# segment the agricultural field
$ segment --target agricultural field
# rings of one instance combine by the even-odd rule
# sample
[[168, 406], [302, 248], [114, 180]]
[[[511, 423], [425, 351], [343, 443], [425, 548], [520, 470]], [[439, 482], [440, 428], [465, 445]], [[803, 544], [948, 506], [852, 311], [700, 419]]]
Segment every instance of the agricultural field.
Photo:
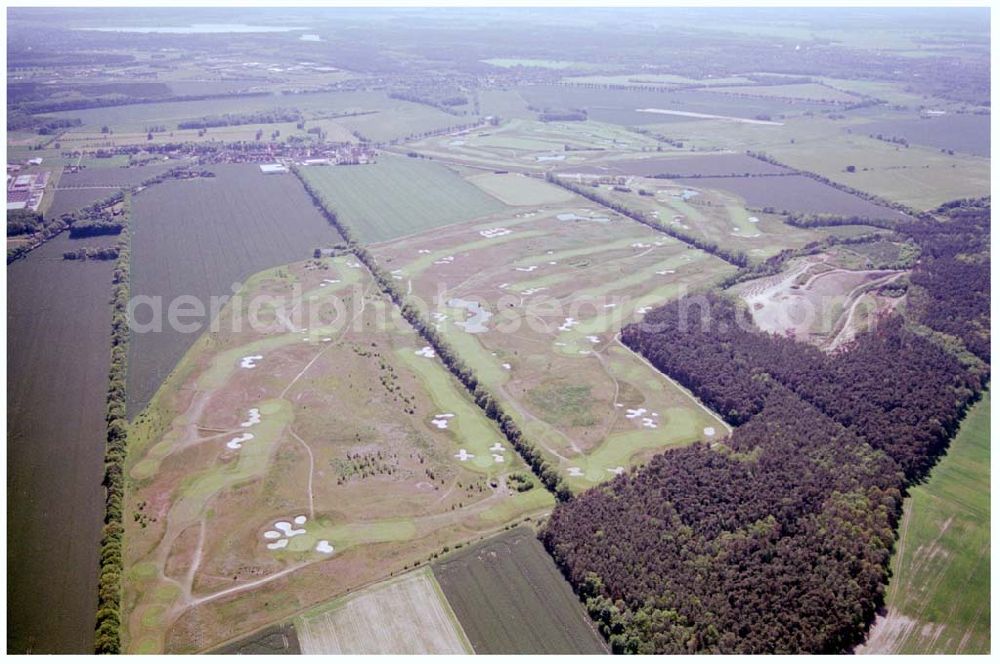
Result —
[[[129, 652], [187, 652], [207, 649], [430, 559], [433, 555], [553, 506], [553, 497], [536, 482], [511, 479], [531, 475], [497, 430], [381, 294], [365, 270], [351, 256], [306, 261], [265, 271], [248, 280], [240, 297], [221, 311], [219, 331], [204, 334], [132, 426], [127, 474], [125, 646]], [[313, 642], [298, 629], [304, 651]]]
[[430, 161], [383, 155], [376, 164], [345, 167], [320, 166], [303, 168], [301, 172], [306, 181], [316, 188], [342, 219], [358, 232], [360, 239], [366, 242], [379, 242], [501, 212], [506, 208], [500, 201], [464, 180], [448, 167]]
[[756, 325], [765, 332], [787, 336], [816, 344], [828, 351], [833, 351], [855, 338], [877, 315], [891, 311], [902, 302], [902, 296], [879, 295], [878, 290], [904, 277], [908, 271], [887, 269], [856, 270], [843, 268], [835, 255], [816, 254], [791, 261], [785, 271], [777, 275], [744, 282], [730, 289], [747, 305]]
[[[342, 240], [315, 207], [294, 175], [263, 175], [255, 164], [210, 166], [216, 177], [168, 181], [142, 191], [133, 197], [132, 244], [132, 295], [149, 304], [136, 305], [135, 318], [143, 330], [133, 334], [129, 360], [129, 417], [139, 412], [208, 323], [212, 311], [212, 297], [220, 298], [233, 295], [233, 285], [265, 268], [311, 256], [315, 248], [332, 246]], [[181, 311], [197, 313], [182, 318], [183, 326], [169, 326], [168, 316], [171, 303]], [[159, 312], [161, 326], [157, 329], [154, 309]]]
[[991, 397], [988, 391], [977, 405], [971, 408], [947, 454], [932, 471], [926, 483], [913, 487], [906, 502], [897, 545], [892, 564], [893, 575], [886, 595], [886, 613], [878, 618], [860, 652], [874, 654], [986, 654], [991, 650], [990, 609], [990, 411]]
[[742, 96], [796, 100], [845, 104], [857, 103], [861, 100], [860, 96], [831, 88], [817, 83], [799, 83], [795, 84], [767, 85], [742, 85], [734, 87], [712, 87], [711, 92], [721, 94], [733, 94]]
[[945, 150], [952, 150], [982, 157], [990, 157], [990, 115], [952, 114], [944, 116], [882, 120], [858, 126], [854, 131], [870, 134], [881, 134], [886, 137], [896, 137], [903, 138], [912, 143]]
[[103, 451], [106, 430], [104, 412], [110, 357], [112, 261], [63, 261], [62, 252], [96, 244], [95, 239], [71, 240], [64, 233], [7, 267], [7, 316], [7, 601], [8, 651], [69, 653], [91, 651], [103, 508]]
[[815, 102], [792, 101], [779, 98], [742, 98], [731, 95], [719, 95], [707, 90], [661, 91], [646, 91], [540, 85], [518, 88], [521, 94], [528, 103], [538, 108], [567, 109], [587, 108], [589, 119], [624, 125], [650, 125], [664, 122], [687, 123], [692, 118], [644, 113], [637, 110], [651, 108], [752, 119], [762, 116], [775, 120], [790, 116], [801, 115], [808, 111], [819, 111], [834, 105]]
[[58, 189], [62, 190], [96, 188], [104, 188], [117, 189], [136, 186], [142, 182], [186, 163], [175, 160], [164, 159], [155, 163], [147, 165], [126, 167], [86, 168], [73, 173], [64, 173], [59, 180]]
[[[100, 129], [106, 125], [115, 133], [103, 136], [105, 143], [114, 143], [117, 135], [139, 136], [144, 143], [148, 126], [163, 125], [168, 131], [161, 134], [154, 133], [154, 137], [164, 141], [172, 130], [176, 135], [170, 141], [196, 132], [181, 133], [176, 126], [179, 122], [218, 115], [222, 112], [233, 114], [259, 112], [280, 109], [299, 109], [310, 126], [327, 117], [354, 113], [372, 113], [353, 117], [337, 118], [333, 123], [349, 129], [357, 129], [374, 140], [389, 140], [424, 131], [439, 129], [468, 122], [427, 106], [390, 98], [382, 91], [365, 92], [334, 92], [234, 97], [225, 99], [221, 108], [219, 100], [173, 101], [56, 112], [49, 115], [55, 118], [81, 118], [83, 126], [66, 133], [67, 147], [75, 141], [84, 141], [93, 146], [101, 139]], [[253, 123], [242, 127], [225, 127], [208, 129], [209, 138], [239, 140], [223, 130], [238, 130], [244, 134], [252, 134], [262, 127], [268, 133], [273, 129], [269, 123]], [[294, 123], [281, 123], [286, 135], [294, 130]], [[305, 131], [293, 132], [305, 136]], [[124, 138], [117, 142], [124, 144]]]
[[295, 622], [303, 653], [310, 655], [384, 654], [428, 654], [432, 655], [471, 654], [472, 648], [430, 568], [425, 566], [396, 579], [390, 580], [313, 609], [297, 617]]
[[577, 197], [569, 203], [548, 205], [442, 229], [371, 247], [380, 264], [388, 270], [498, 398], [527, 435], [560, 470], [573, 489], [581, 489], [610, 478], [659, 450], [724, 435], [725, 426], [690, 396], [618, 343], [616, 333], [623, 323], [634, 320], [656, 304], [690, 290], [706, 287], [735, 269], [717, 258]]
[[460, 622], [475, 652], [479, 654], [603, 654], [607, 652], [606, 644], [586, 615], [585, 610], [530, 528], [520, 527], [456, 552], [433, 564], [434, 575]]

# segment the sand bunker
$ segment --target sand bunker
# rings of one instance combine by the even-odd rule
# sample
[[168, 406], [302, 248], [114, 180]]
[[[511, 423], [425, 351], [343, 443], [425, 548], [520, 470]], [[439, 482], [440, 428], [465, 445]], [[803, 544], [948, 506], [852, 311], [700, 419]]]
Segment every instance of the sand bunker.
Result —
[[458, 453], [453, 456], [463, 462], [468, 460], [474, 458], [474, 455], [470, 454], [463, 447]]
[[281, 549], [285, 548], [288, 544], [288, 539], [281, 539], [277, 541], [266, 545], [268, 549], [272, 550]]
[[622, 466], [618, 466], [614, 468], [607, 468], [606, 470], [616, 475], [622, 475], [625, 471], [624, 467]]
[[454, 256], [447, 256], [440, 259], [434, 261], [434, 265], [444, 265], [451, 264], [454, 260]]
[[307, 518], [305, 515], [299, 515], [299, 516], [294, 517], [293, 522], [298, 525], [302, 525], [306, 522]]
[[506, 370], [511, 370], [511, 364], [507, 363], [504, 363], [500, 366]]
[[416, 355], [427, 358], [435, 358], [435, 353], [434, 349], [430, 346], [426, 346], [415, 352]]
[[479, 231], [479, 234], [484, 237], [490, 239], [503, 236], [512, 233], [510, 229], [500, 227]]
[[292, 537], [306, 533], [306, 530], [302, 528], [294, 528], [290, 522], [284, 521], [278, 521], [274, 523], [274, 527], [285, 535], [285, 537]]
[[251, 408], [248, 412], [248, 419], [240, 424], [241, 427], [249, 427], [257, 424], [261, 422], [261, 417], [259, 408]]
[[652, 308], [654, 307], [646, 305], [648, 306], [643, 306], [636, 309], [636, 313], [641, 314], [645, 314], [651, 310], [654, 309]]
[[496, 443], [488, 449], [492, 452], [500, 453], [506, 450], [500, 442], [496, 442]]
[[523, 272], [531, 272], [537, 269], [539, 267], [536, 265], [530, 265], [532, 266], [522, 267], [516, 267], [515, 270]]
[[264, 537], [267, 539], [277, 539], [281, 537], [281, 535], [278, 531], [270, 530], [264, 533]]
[[568, 317], [564, 319], [564, 323], [558, 328], [561, 331], [568, 331], [580, 322], [576, 321], [573, 317]]
[[261, 355], [249, 355], [251, 356], [246, 356], [241, 359], [241, 367], [248, 369], [256, 368], [257, 364], [255, 363], [265, 358]]
[[641, 242], [636, 242], [631, 245], [632, 248], [644, 249], [645, 248], [649, 248], [653, 245], [643, 243]]
[[705, 427], [703, 430], [704, 435], [710, 437], [714, 436], [716, 432], [714, 428], [715, 427]]
[[334, 552], [334, 548], [330, 544], [328, 540], [320, 540], [316, 545], [315, 550], [320, 553], [326, 554], [330, 554]]
[[592, 343], [600, 343], [601, 340], [600, 337], [593, 335], [589, 335], [585, 338]]
[[579, 467], [571, 467], [567, 469], [569, 476], [576, 477], [581, 477], [585, 475]]
[[430, 254], [431, 252], [431, 250], [427, 249], [420, 249], [419, 251], [418, 249], [418, 254]]
[[440, 429], [448, 429], [449, 420], [454, 417], [454, 413], [443, 413], [435, 416], [431, 421], [431, 423]]
[[250, 433], [245, 433], [233, 438], [227, 442], [226, 446], [230, 449], [237, 450], [242, 448], [242, 443], [246, 442], [254, 438], [254, 435]]
[[504, 462], [504, 458], [502, 455], [494, 454], [492, 455], [495, 463], [502, 463]]
[[535, 288], [531, 288], [523, 290], [519, 293], [522, 295], [527, 295], [529, 296], [547, 289], [544, 287], [537, 287]]

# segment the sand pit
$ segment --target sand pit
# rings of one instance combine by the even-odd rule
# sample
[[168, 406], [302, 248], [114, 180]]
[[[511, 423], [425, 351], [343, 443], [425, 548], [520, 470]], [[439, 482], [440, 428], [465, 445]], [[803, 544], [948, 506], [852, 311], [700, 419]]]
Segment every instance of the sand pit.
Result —
[[529, 296], [547, 289], [546, 287], [538, 287], [534, 288], [530, 288], [522, 291], [519, 294]]
[[449, 420], [455, 416], [451, 413], [437, 414], [431, 421], [433, 425], [440, 429], [448, 429]]
[[264, 355], [249, 355], [251, 356], [246, 356], [241, 359], [241, 367], [248, 369], [256, 368], [257, 364], [256, 363], [261, 360], [264, 359]]
[[506, 370], [511, 370], [512, 366], [508, 363], [504, 363], [500, 366]]
[[331, 554], [335, 551], [333, 547], [328, 540], [320, 540], [316, 545], [315, 549], [318, 553], [327, 554]]
[[580, 323], [572, 317], [566, 317], [562, 325], [558, 329], [561, 331], [568, 331], [572, 329], [576, 325]]
[[634, 419], [641, 416], [645, 415], [648, 411], [644, 408], [638, 408], [634, 409], [626, 409], [626, 417], [630, 419]]
[[504, 463], [504, 459], [505, 460], [503, 456], [498, 454], [492, 454], [495, 463]]
[[431, 252], [431, 250], [427, 249], [420, 249], [419, 251], [418, 249], [418, 254], [430, 254]]
[[484, 237], [490, 239], [507, 235], [513, 232], [509, 229], [501, 227], [489, 229], [480, 231], [479, 230], [479, 234]]
[[440, 259], [434, 261], [434, 265], [446, 265], [451, 264], [454, 260], [454, 256], [447, 256]]
[[237, 450], [241, 449], [243, 443], [253, 439], [254, 435], [250, 433], [245, 433], [233, 438], [226, 443], [226, 447], [230, 449]]
[[571, 467], [567, 469], [568, 475], [574, 477], [583, 477], [584, 473], [582, 472], [581, 468], [577, 467]]
[[515, 270], [523, 272], [531, 272], [537, 269], [539, 267], [536, 265], [530, 265], [532, 266], [522, 267], [516, 267]]
[[703, 434], [706, 436], [710, 437], [714, 436], [716, 432], [714, 427], [705, 427], [703, 430]]
[[505, 451], [505, 449], [501, 443], [500, 442], [496, 442], [495, 444], [488, 449], [492, 452], [496, 452], [497, 453]]
[[654, 307], [646, 305], [648, 306], [643, 306], [636, 309], [636, 313], [642, 315], [646, 314], [647, 313], [653, 309], [653, 308]]
[[426, 346], [415, 352], [416, 355], [426, 358], [435, 358], [435, 353], [434, 349], [430, 346]]
[[281, 539], [277, 541], [266, 545], [268, 549], [273, 550], [281, 549], [285, 548], [288, 544], [288, 539]]
[[307, 517], [304, 515], [299, 515], [294, 518], [293, 522], [297, 525], [303, 525], [307, 521]]
[[625, 472], [625, 468], [622, 466], [618, 466], [614, 468], [607, 468], [606, 470], [611, 473], [617, 475], [621, 475]]
[[595, 343], [600, 343], [601, 341], [600, 337], [593, 335], [589, 335], [585, 338], [592, 343], [597, 344]]
[[307, 533], [306, 530], [302, 528], [294, 528], [292, 524], [286, 521], [279, 521], [274, 523], [274, 527], [281, 532], [288, 538]]
[[282, 536], [278, 531], [271, 530], [264, 532], [264, 537], [267, 539], [271, 539], [273, 540], [278, 539]]
[[240, 424], [240, 426], [246, 428], [260, 423], [261, 419], [260, 410], [257, 408], [251, 408], [248, 412], [248, 419]]
[[453, 456], [463, 462], [476, 457], [475, 455], [468, 453], [463, 447], [458, 453]]
[[447, 301], [447, 307], [464, 308], [470, 313], [471, 317], [464, 321], [456, 321], [455, 324], [471, 334], [476, 334], [488, 331], [486, 324], [488, 320], [492, 317], [492, 313], [478, 303], [474, 301], [458, 298], [454, 298]]

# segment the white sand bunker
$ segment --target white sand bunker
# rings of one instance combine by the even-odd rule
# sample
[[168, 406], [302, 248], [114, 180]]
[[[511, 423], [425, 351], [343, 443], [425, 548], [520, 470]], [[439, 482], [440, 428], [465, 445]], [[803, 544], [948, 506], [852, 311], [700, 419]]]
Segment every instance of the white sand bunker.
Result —
[[549, 261], [548, 264], [551, 265], [556, 265], [559, 263], [556, 261]]
[[676, 269], [668, 269], [666, 270], [661, 270], [656, 272], [657, 275], [663, 276], [676, 273]]
[[450, 255], [434, 261], [434, 265], [444, 265], [451, 264], [454, 260], [454, 256]]
[[624, 467], [622, 466], [618, 466], [614, 468], [607, 468], [606, 470], [616, 475], [622, 475], [625, 471]]
[[654, 428], [652, 429], [659, 428], [655, 421], [651, 418], [646, 417], [642, 419], [642, 426], [648, 428]]
[[581, 350], [577, 352], [581, 355], [587, 355], [591, 353], [591, 351], [587, 350]]
[[323, 283], [324, 286], [329, 285], [340, 283], [340, 279], [323, 279], [322, 283]]
[[435, 353], [434, 349], [430, 346], [426, 346], [415, 352], [416, 355], [427, 358], [435, 358]]
[[532, 266], [522, 267], [516, 267], [515, 270], [523, 272], [532, 272], [538, 268], [538, 266], [536, 265], [530, 265]]
[[241, 359], [241, 368], [251, 369], [257, 366], [256, 362], [261, 360], [265, 357], [262, 355], [249, 355], [251, 356], [246, 356]]
[[581, 469], [582, 468], [576, 467], [571, 467], [566, 470], [570, 476], [577, 477], [582, 477], [584, 474]]
[[359, 263], [355, 262], [351, 261], [353, 262], [348, 262], [347, 261], [346, 266], [353, 269], [357, 269], [361, 267]]
[[269, 543], [266, 545], [268, 549], [272, 550], [281, 549], [285, 548], [288, 544], [288, 539], [281, 539], [275, 542]]
[[492, 452], [499, 453], [506, 450], [500, 442], [496, 442], [495, 444], [488, 449]]
[[493, 459], [495, 463], [503, 463], [505, 458], [501, 455], [497, 454], [493, 454]]
[[600, 343], [601, 340], [600, 337], [593, 335], [589, 335], [585, 338], [592, 343]]
[[418, 252], [418, 254], [430, 254], [431, 252], [431, 250], [427, 249], [419, 249]]
[[244, 433], [239, 436], [235, 437], [228, 441], [226, 445], [229, 449], [238, 450], [242, 448], [242, 444], [254, 438], [254, 435], [250, 433]]
[[252, 408], [248, 410], [248, 419], [240, 424], [240, 426], [246, 428], [257, 424], [261, 422], [261, 417], [259, 408]]
[[[274, 527], [283, 533], [285, 537], [294, 537], [298, 535], [305, 534], [306, 530], [303, 528], [294, 528], [291, 522], [284, 521], [278, 521], [274, 523]], [[296, 518], [297, 525], [302, 525], [305, 521], [304, 517], [300, 524]]]
[[747, 219], [749, 223], [759, 223], [759, 218], [755, 217], [756, 216], [751, 216]]
[[566, 317], [563, 324], [558, 328], [561, 331], [569, 331], [573, 327], [580, 323], [572, 317]]
[[320, 540], [316, 545], [315, 550], [320, 553], [327, 554], [331, 554], [335, 551], [333, 547], [328, 540]]
[[332, 340], [333, 339], [329, 337], [326, 337], [322, 338], [323, 343], [324, 342], [331, 342]]
[[544, 287], [534, 287], [536, 288], [531, 288], [523, 290], [519, 293], [522, 295], [527, 295], [529, 296], [547, 289]]
[[463, 447], [458, 453], [453, 456], [463, 462], [468, 460], [474, 458], [475, 455], [469, 454]]
[[497, 287], [499, 289], [503, 289], [509, 286], [510, 284], [506, 282], [504, 283], [498, 284]]
[[704, 435], [710, 437], [714, 436], [716, 432], [715, 431], [714, 427], [705, 427], [703, 430]]
[[445, 320], [449, 317], [445, 314], [440, 312], [436, 312], [432, 314], [432, 318], [436, 321], [440, 322]]
[[454, 417], [454, 413], [443, 413], [435, 416], [431, 421], [431, 423], [440, 429], [448, 429], [449, 420]]
[[501, 366], [506, 370], [511, 370], [511, 364], [507, 363], [503, 363]]
[[512, 233], [510, 229], [499, 227], [480, 231], [479, 234], [484, 237], [491, 239], [497, 237], [503, 236]]
[[648, 411], [644, 408], [638, 408], [634, 409], [626, 409], [626, 418], [633, 419], [645, 415]]
[[648, 306], [643, 306], [636, 309], [636, 313], [641, 314], [645, 314], [650, 311], [654, 307], [646, 305]]
[[308, 518], [304, 515], [299, 515], [294, 518], [293, 521], [295, 524], [300, 525], [304, 524]]
[[609, 309], [617, 306], [616, 303], [610, 303], [603, 305], [603, 308]]
[[632, 248], [636, 248], [640, 249], [649, 248], [651, 245], [640, 242], [636, 242], [631, 245]]

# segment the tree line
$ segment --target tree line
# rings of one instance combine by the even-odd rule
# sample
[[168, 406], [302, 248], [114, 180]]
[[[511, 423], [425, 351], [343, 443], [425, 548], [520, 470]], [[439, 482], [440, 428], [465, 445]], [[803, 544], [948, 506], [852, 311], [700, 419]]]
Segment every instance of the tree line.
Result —
[[106, 443], [104, 461], [105, 515], [102, 530], [95, 637], [95, 653], [100, 654], [118, 654], [121, 648], [121, 579], [123, 572], [122, 536], [124, 531], [123, 518], [123, 506], [128, 427], [126, 415], [126, 389], [128, 346], [130, 338], [127, 312], [130, 295], [130, 232], [128, 227], [131, 214], [131, 195], [125, 195], [122, 202], [123, 212], [123, 229], [116, 245], [117, 259], [113, 273], [113, 313], [111, 335], [111, 362], [106, 400]]
[[[687, 388], [736, 428], [725, 442], [668, 451], [653, 458], [645, 467], [558, 505], [540, 537], [581, 597], [616, 652], [843, 653], [862, 641], [883, 600], [895, 530], [905, 488], [923, 478], [948, 445], [964, 413], [988, 381], [989, 265], [989, 202], [967, 201], [935, 211], [941, 218], [901, 222], [901, 228], [919, 247], [923, 255], [912, 276], [928, 306], [911, 305], [905, 314], [883, 319], [842, 350], [828, 356], [812, 346], [755, 330], [747, 310], [715, 292], [688, 296], [656, 309], [622, 331], [622, 341]], [[963, 286], [975, 295], [955, 297]]]
[[475, 402], [489, 418], [495, 422], [503, 435], [548, 490], [554, 494], [559, 501], [569, 500], [572, 494], [566, 482], [553, 464], [546, 460], [540, 450], [531, 442], [489, 389], [447, 341], [444, 336], [408, 298], [392, 277], [391, 273], [382, 268], [350, 227], [337, 216], [334, 206], [322, 193], [303, 177], [298, 166], [293, 166], [292, 170], [299, 178], [316, 207], [337, 230], [347, 243], [347, 247], [370, 272], [378, 287], [400, 310], [402, 316], [433, 349], [444, 365], [467, 390]]

